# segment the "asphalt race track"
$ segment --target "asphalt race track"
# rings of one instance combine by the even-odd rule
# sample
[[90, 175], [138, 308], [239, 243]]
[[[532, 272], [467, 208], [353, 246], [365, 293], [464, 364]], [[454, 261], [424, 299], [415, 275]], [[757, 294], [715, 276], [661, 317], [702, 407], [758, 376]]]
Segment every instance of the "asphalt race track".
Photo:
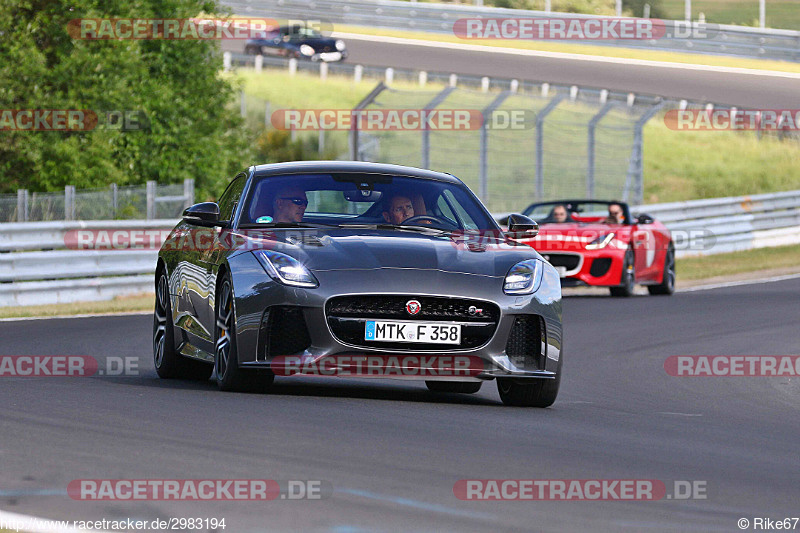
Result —
[[[280, 378], [270, 394], [220, 393], [214, 384], [158, 380], [151, 363], [151, 316], [108, 317], [0, 322], [3, 355], [83, 355], [139, 358], [140, 376], [75, 378], [0, 377], [0, 510], [59, 519], [226, 517], [226, 531], [556, 531], [738, 531], [737, 519], [798, 517], [800, 497], [798, 438], [800, 431], [799, 378], [739, 377], [671, 377], [662, 366], [669, 355], [797, 355], [799, 343], [800, 278], [776, 282], [678, 294], [673, 297], [570, 297], [565, 300], [566, 359], [561, 394], [552, 409], [504, 408], [492, 382], [475, 395], [433, 395], [420, 383], [380, 380], [345, 381], [337, 378]], [[65, 492], [69, 481], [81, 479], [231, 479], [323, 480], [333, 487], [331, 496], [315, 501], [227, 502], [91, 502], [71, 500]], [[644, 501], [479, 502], [458, 500], [452, 491], [456, 480], [469, 479], [655, 479], [664, 481], [670, 494], [675, 479], [706, 483], [707, 499]]]
[[539, 57], [433, 48], [424, 46], [389, 44], [350, 39], [346, 41], [351, 54], [346, 61], [358, 64], [387, 66], [412, 69], [546, 82], [558, 84], [574, 84], [627, 92], [632, 92], [742, 106], [769, 108], [796, 108], [800, 91], [800, 78], [763, 77], [721, 72], [667, 68], [558, 58]]
[[[515, 78], [528, 81], [567, 84], [675, 98], [755, 108], [797, 108], [800, 91], [800, 75], [747, 75], [739, 73], [689, 69], [678, 66], [670, 68], [632, 64], [609, 63], [601, 59], [596, 60], [538, 57], [492, 52], [481, 52], [413, 45], [375, 42], [359, 39], [345, 39], [349, 52], [348, 63], [501, 78]], [[223, 50], [242, 53], [244, 46], [242, 41], [222, 41]]]

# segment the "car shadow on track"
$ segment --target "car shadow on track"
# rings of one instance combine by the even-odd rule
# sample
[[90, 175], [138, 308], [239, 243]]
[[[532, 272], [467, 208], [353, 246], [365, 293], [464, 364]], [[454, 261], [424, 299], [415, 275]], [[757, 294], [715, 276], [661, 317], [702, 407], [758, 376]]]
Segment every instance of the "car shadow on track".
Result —
[[210, 394], [245, 396], [261, 396], [339, 398], [416, 402], [425, 403], [496, 406], [504, 405], [498, 399], [488, 398], [482, 393], [495, 391], [496, 386], [494, 381], [484, 383], [482, 389], [478, 394], [436, 393], [427, 390], [421, 382], [413, 383], [403, 383], [392, 379], [378, 380], [351, 379], [326, 377], [296, 378], [278, 378], [267, 390], [236, 393], [218, 391], [214, 381], [198, 381], [170, 379], [159, 379], [151, 373], [134, 378], [106, 378], [105, 381], [121, 385], [167, 389], [178, 391], [206, 391]]

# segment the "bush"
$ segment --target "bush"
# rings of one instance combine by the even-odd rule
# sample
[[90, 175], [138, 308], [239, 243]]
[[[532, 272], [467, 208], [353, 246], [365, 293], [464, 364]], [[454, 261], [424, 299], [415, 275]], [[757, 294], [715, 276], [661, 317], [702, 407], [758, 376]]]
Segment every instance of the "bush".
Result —
[[103, 112], [119, 110], [143, 112], [149, 121], [149, 129], [134, 131], [4, 131], [0, 152], [0, 193], [25, 188], [35, 191], [61, 190], [69, 184], [81, 189], [103, 187], [114, 181], [120, 185], [141, 184], [150, 179], [165, 184], [195, 178], [199, 196], [216, 189], [244, 166], [249, 151], [242, 122], [235, 108], [229, 105], [235, 92], [230, 82], [218, 76], [222, 62], [218, 42], [206, 40], [84, 40], [71, 37], [67, 30], [69, 20], [87, 18], [186, 18], [220, 12], [214, 0], [108, 0], [77, 0], [67, 3], [38, 0], [0, 0], [0, 109], [83, 109]]
[[623, 0], [623, 9], [628, 12], [633, 16], [642, 17], [644, 10], [644, 4], [650, 4], [650, 17], [653, 18], [666, 19], [668, 17], [661, 4], [661, 0]]
[[309, 137], [305, 136], [292, 141], [289, 131], [273, 129], [265, 129], [255, 142], [255, 155], [258, 164], [274, 163], [288, 161], [336, 159], [341, 153], [342, 149], [335, 143], [327, 143], [324, 153], [320, 154], [318, 136]]

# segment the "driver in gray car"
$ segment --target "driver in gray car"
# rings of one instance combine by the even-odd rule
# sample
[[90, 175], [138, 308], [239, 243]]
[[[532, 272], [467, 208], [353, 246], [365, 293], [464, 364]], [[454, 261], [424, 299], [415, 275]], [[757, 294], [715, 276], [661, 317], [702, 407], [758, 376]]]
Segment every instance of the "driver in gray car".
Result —
[[403, 194], [396, 194], [387, 201], [383, 215], [384, 219], [389, 223], [398, 225], [415, 215], [414, 207], [410, 197], [406, 196]]

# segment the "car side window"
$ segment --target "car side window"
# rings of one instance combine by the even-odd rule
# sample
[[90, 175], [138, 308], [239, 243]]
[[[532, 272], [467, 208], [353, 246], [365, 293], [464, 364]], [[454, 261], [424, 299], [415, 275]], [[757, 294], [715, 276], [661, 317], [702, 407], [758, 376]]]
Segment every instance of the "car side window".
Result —
[[453, 207], [452, 208], [463, 229], [477, 229], [478, 226], [473, 219], [459, 202], [450, 190], [445, 190], [442, 196], [445, 200], [446, 204]]
[[444, 197], [441, 194], [438, 198], [436, 205], [438, 211], [442, 216], [450, 221], [454, 224], [458, 225], [457, 219]]
[[243, 174], [239, 174], [229, 185], [218, 201], [218, 203], [220, 210], [220, 220], [230, 221], [238, 204], [246, 182], [246, 176]]

